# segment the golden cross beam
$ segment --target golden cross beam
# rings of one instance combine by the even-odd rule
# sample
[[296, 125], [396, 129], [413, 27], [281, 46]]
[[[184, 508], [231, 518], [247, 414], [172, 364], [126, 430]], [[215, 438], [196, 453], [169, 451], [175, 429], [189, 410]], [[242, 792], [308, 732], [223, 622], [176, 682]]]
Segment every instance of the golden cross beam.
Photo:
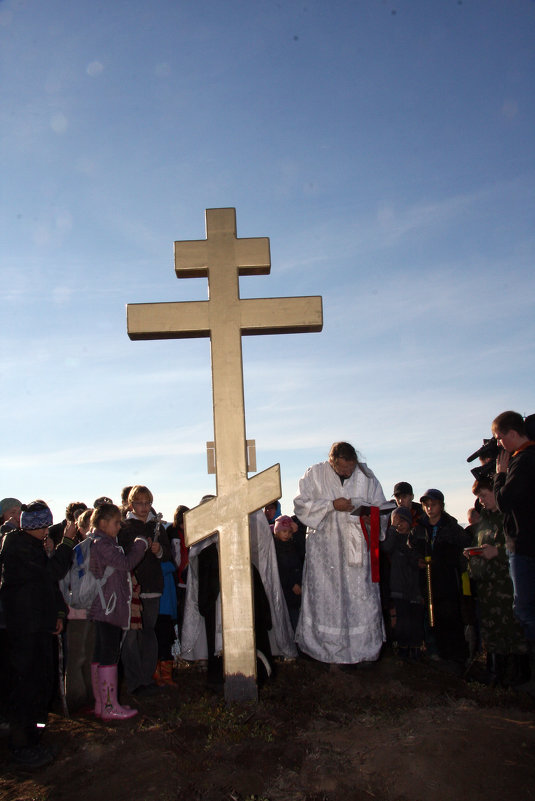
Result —
[[208, 277], [209, 301], [127, 304], [127, 330], [131, 340], [146, 339], [210, 337], [212, 372], [217, 495], [214, 499], [185, 514], [186, 544], [191, 545], [218, 529], [225, 679], [225, 696], [228, 701], [254, 700], [257, 696], [256, 669], [248, 515], [281, 495], [280, 468], [278, 464], [248, 479], [241, 336], [251, 335], [321, 331], [322, 325], [322, 297], [241, 299], [239, 295], [239, 276], [270, 274], [269, 238], [237, 239], [235, 208], [206, 210], [206, 240], [175, 242], [175, 270], [178, 278]]

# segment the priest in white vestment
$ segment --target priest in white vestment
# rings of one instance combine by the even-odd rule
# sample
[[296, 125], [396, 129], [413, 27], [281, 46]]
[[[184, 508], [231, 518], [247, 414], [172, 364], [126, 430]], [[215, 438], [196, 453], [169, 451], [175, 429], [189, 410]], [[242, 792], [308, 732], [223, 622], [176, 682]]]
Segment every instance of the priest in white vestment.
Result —
[[[360, 506], [381, 506], [385, 499], [380, 483], [366, 465], [358, 462], [357, 455], [351, 444], [341, 442], [332, 446], [328, 461], [314, 465], [308, 469], [299, 484], [299, 493], [294, 502], [295, 515], [307, 526], [306, 553], [303, 578], [301, 611], [296, 632], [296, 642], [302, 651], [319, 661], [334, 664], [350, 664], [378, 659], [385, 638], [379, 584], [372, 581], [369, 547], [358, 516], [350, 515], [351, 511]], [[383, 516], [381, 536], [383, 540], [387, 518]]]

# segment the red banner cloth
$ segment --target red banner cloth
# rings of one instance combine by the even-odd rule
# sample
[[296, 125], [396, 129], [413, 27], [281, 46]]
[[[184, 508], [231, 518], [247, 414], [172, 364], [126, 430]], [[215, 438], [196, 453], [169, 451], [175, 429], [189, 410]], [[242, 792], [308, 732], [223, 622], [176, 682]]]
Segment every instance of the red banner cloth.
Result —
[[370, 555], [371, 574], [372, 582], [377, 584], [380, 580], [379, 557], [380, 516], [380, 512], [379, 507], [370, 506], [370, 533], [368, 533], [364, 518], [360, 516], [360, 522], [363, 533], [364, 534]]

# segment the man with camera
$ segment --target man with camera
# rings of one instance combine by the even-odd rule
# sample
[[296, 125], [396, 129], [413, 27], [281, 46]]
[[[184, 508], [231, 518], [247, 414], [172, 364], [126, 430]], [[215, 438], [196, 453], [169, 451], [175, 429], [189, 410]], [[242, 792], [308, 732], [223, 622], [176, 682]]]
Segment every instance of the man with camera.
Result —
[[510, 572], [514, 587], [514, 610], [516, 616], [524, 626], [527, 639], [532, 643], [532, 654], [535, 647], [535, 443], [531, 438], [521, 414], [511, 411], [506, 411], [496, 417], [492, 424], [492, 432], [500, 448], [496, 463], [496, 473], [493, 484], [494, 493], [499, 510], [504, 514], [504, 526], [509, 557]]

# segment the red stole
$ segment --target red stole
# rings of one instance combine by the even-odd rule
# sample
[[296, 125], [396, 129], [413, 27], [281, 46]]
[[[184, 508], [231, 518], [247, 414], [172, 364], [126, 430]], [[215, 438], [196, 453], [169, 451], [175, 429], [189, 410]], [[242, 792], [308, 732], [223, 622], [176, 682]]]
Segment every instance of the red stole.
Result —
[[370, 533], [368, 533], [365, 522], [363, 517], [360, 517], [360, 523], [367, 545], [370, 556], [371, 574], [372, 582], [376, 583], [380, 582], [379, 557], [380, 516], [379, 506], [370, 506]]

